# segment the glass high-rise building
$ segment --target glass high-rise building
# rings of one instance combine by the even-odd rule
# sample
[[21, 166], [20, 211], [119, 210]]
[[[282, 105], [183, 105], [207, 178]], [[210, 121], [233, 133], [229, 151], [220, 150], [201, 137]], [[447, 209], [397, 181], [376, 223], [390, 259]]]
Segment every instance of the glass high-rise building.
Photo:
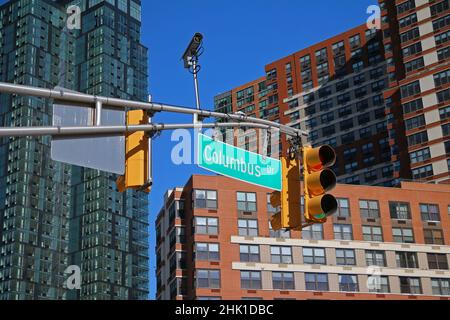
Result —
[[[0, 299], [146, 299], [148, 295], [148, 199], [146, 194], [132, 191], [122, 194], [116, 190], [114, 175], [94, 170], [75, 167], [52, 161], [50, 157], [50, 137], [2, 138], [0, 142]], [[147, 101], [147, 49], [140, 42], [141, 0], [88, 0], [66, 1], [36, 0], [11, 0], [0, 6], [0, 81], [49, 88], [59, 86], [92, 94], [143, 101]], [[52, 121], [52, 101], [31, 97], [0, 94], [0, 120], [2, 126], [33, 126], [50, 125]], [[71, 265], [80, 266], [82, 277], [81, 290], [67, 290], [64, 271]], [[73, 4], [81, 9], [81, 29], [67, 28], [67, 20], [72, 13], [66, 9]]]

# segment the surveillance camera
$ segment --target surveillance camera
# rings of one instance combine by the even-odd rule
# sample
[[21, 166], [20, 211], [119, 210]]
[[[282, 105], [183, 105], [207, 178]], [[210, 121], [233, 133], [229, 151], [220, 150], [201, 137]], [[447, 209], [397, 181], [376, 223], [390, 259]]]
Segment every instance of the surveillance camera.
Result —
[[182, 57], [184, 64], [185, 68], [189, 68], [190, 66], [190, 62], [193, 56], [197, 55], [200, 46], [201, 46], [203, 39], [203, 35], [200, 33], [196, 33], [193, 37], [186, 50]]

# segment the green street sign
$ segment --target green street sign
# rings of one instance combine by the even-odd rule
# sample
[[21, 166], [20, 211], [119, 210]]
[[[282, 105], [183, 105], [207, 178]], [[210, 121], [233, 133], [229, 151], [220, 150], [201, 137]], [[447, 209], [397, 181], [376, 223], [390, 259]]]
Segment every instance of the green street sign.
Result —
[[236, 147], [213, 139], [200, 133], [198, 136], [198, 144], [197, 163], [202, 168], [231, 178], [277, 191], [281, 191], [281, 161], [273, 158], [267, 157], [251, 152]]

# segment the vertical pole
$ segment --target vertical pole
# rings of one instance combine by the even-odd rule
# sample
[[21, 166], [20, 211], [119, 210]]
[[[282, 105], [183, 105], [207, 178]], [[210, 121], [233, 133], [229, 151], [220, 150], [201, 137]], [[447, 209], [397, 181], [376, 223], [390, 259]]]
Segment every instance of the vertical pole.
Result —
[[[147, 176], [147, 184], [151, 187], [153, 183], [153, 179], [152, 170], [153, 169], [152, 162], [152, 158], [153, 136], [153, 132], [150, 132], [148, 136], [148, 156], [147, 154], [148, 159], [147, 160], [148, 166], [147, 171], [148, 169]], [[153, 113], [150, 113], [148, 119], [148, 123], [151, 124], [153, 123]], [[153, 101], [152, 100], [152, 98], [150, 94], [149, 96], [149, 102]]]
[[[197, 61], [197, 57], [193, 58], [192, 59], [192, 65], [193, 71], [194, 85], [196, 100], [196, 106], [199, 111], [200, 109], [200, 98], [199, 93], [198, 78]], [[194, 128], [193, 133], [194, 131], [194, 149], [193, 147], [194, 153], [194, 164], [197, 164], [197, 159], [198, 159], [197, 155], [198, 149], [198, 136], [200, 132], [201, 134], [201, 129]], [[194, 125], [201, 124], [199, 120], [198, 114], [194, 114], [193, 119], [193, 123]]]
[[101, 126], [102, 122], [102, 118], [101, 120], [102, 114], [102, 102], [98, 100], [96, 101], [95, 114], [95, 126]]

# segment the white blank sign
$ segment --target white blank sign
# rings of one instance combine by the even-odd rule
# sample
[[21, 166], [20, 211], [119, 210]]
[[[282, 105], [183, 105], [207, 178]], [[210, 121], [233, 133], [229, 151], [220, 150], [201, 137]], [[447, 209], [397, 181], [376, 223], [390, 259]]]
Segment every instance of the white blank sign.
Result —
[[[68, 137], [53, 137], [51, 145], [51, 157], [53, 160], [73, 165], [99, 170], [116, 174], [123, 175], [125, 171], [125, 136], [70, 136]], [[69, 104], [53, 104], [53, 126], [69, 127], [78, 126], [94, 126], [94, 122], [95, 108], [90, 107], [67, 105]], [[104, 107], [102, 110], [102, 125], [125, 125], [126, 119], [124, 111], [113, 109], [108, 109]]]

